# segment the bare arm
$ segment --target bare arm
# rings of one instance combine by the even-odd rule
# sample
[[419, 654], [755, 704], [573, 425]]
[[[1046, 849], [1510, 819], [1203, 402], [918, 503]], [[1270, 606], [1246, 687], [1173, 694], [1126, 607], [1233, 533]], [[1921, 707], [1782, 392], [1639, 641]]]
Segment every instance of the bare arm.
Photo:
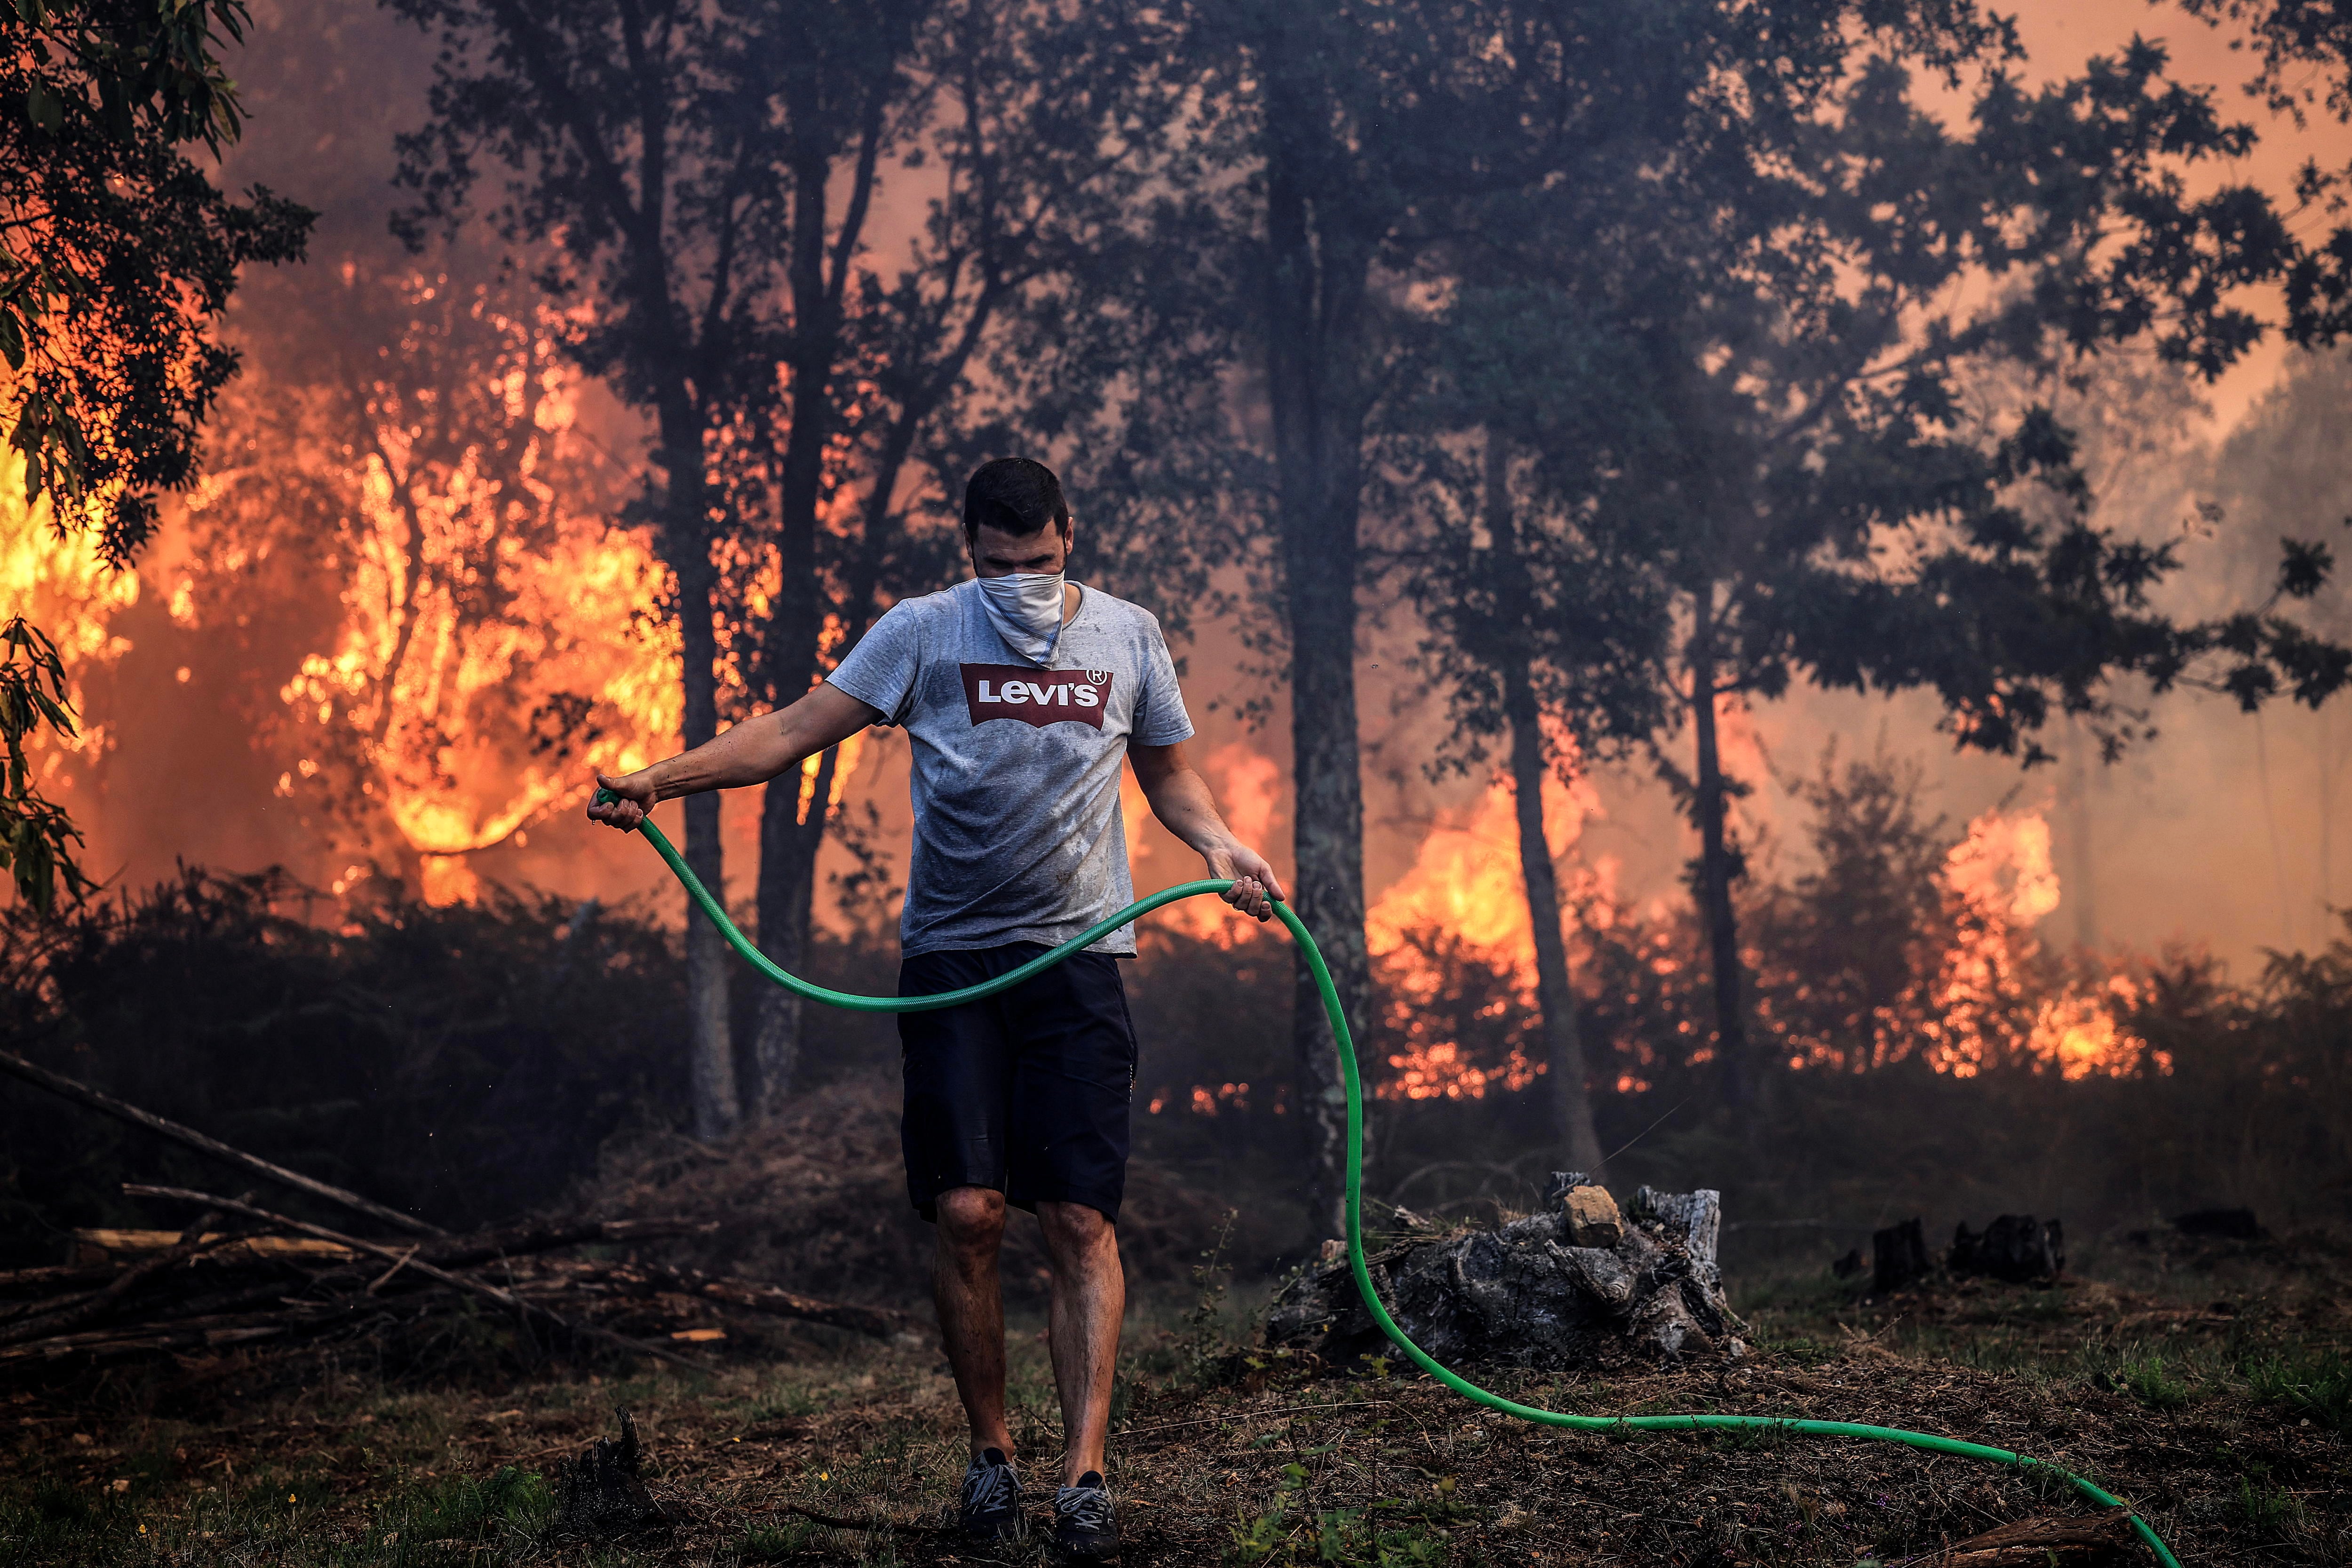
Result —
[[1270, 895], [1281, 898], [1282, 889], [1271, 867], [1257, 851], [1238, 842], [1218, 812], [1208, 785], [1190, 763], [1181, 742], [1162, 746], [1129, 745], [1129, 760], [1156, 818], [1180, 839], [1202, 855], [1212, 877], [1234, 879], [1235, 885], [1223, 896], [1236, 909], [1263, 921], [1272, 918]]
[[636, 827], [656, 803], [693, 794], [763, 784], [882, 718], [875, 709], [824, 682], [784, 709], [761, 714], [733, 727], [702, 745], [622, 777], [597, 774], [598, 784], [623, 798], [608, 805], [590, 805], [589, 817], [626, 831]]

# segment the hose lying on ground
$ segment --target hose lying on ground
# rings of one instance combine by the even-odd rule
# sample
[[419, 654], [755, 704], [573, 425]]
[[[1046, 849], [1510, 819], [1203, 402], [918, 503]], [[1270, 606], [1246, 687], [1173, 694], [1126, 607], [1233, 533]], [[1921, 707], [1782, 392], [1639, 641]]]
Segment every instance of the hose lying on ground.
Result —
[[[1275, 911], [1307, 959], [1338, 1047], [1347, 1099], [1346, 1241], [1356, 1286], [1370, 1315], [1399, 1349], [1439, 1383], [1474, 1402], [1531, 1423], [1588, 1432], [1739, 1430], [1867, 1439], [1978, 1459], [2050, 1475], [2105, 1507], [2124, 1507], [2122, 1500], [2088, 1479], [2052, 1463], [2000, 1448], [1930, 1434], [1856, 1423], [1706, 1414], [1639, 1416], [1581, 1415], [1526, 1405], [1481, 1388], [1445, 1367], [1413, 1342], [1394, 1321], [1379, 1296], [1365, 1260], [1360, 1223], [1363, 1104], [1355, 1045], [1328, 968], [1311, 934], [1286, 902], [1276, 901]], [[769, 979], [807, 999], [855, 1012], [891, 1013], [935, 1010], [997, 994], [1058, 963], [1144, 914], [1191, 897], [1222, 895], [1234, 885], [1230, 879], [1198, 879], [1152, 894], [1003, 975], [959, 990], [921, 996], [871, 996], [834, 991], [794, 976], [771, 962], [740, 930], [649, 817], [639, 826], [700, 909], [735, 950]], [[2129, 1523], [2166, 1568], [2181, 1568], [2178, 1559], [2147, 1522], [2134, 1513]], [[600, 789], [599, 803], [618, 798]]]

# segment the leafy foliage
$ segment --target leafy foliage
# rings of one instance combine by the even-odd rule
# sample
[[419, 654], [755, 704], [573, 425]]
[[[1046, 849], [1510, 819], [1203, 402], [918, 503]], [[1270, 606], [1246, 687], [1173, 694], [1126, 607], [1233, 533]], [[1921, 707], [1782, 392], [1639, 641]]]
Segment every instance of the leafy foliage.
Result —
[[81, 840], [64, 810], [44, 797], [32, 776], [27, 742], [45, 728], [63, 739], [76, 733], [63, 667], [55, 646], [37, 628], [17, 616], [0, 628], [0, 866], [11, 874], [18, 899], [44, 916], [53, 910], [60, 879], [68, 896], [78, 898], [93, 886], [66, 847]]
[[299, 258], [311, 214], [259, 188], [241, 203], [226, 198], [178, 149], [193, 140], [216, 152], [242, 129], [236, 94], [215, 49], [241, 38], [247, 15], [239, 0], [155, 6], [127, 0], [18, 0], [0, 20], [0, 351], [9, 368], [0, 415], [26, 466], [27, 501], [52, 497], [58, 527], [97, 526], [105, 559], [126, 563], [152, 532], [156, 492], [185, 486], [193, 477], [198, 424], [237, 364], [235, 353], [208, 336], [246, 263]]

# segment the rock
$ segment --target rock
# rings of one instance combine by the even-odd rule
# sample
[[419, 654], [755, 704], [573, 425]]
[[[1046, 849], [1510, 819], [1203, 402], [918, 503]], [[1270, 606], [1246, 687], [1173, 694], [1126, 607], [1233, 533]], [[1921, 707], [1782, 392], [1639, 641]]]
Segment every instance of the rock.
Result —
[[1563, 1196], [1561, 1205], [1567, 1239], [1571, 1246], [1580, 1248], [1604, 1248], [1615, 1247], [1624, 1235], [1623, 1219], [1612, 1197], [1603, 1189], [1594, 1185], [1573, 1188]]
[[1927, 1278], [1933, 1267], [1925, 1245], [1921, 1220], [1916, 1217], [1874, 1233], [1874, 1293], [1887, 1295]]
[[[1551, 1370], [1594, 1370], [1634, 1362], [1670, 1363], [1696, 1356], [1740, 1356], [1745, 1328], [1724, 1297], [1714, 1248], [1720, 1225], [1720, 1195], [1711, 1191], [1676, 1194], [1641, 1190], [1622, 1214], [1602, 1190], [1580, 1182], [1559, 1188], [1560, 1206], [1490, 1229], [1399, 1241], [1366, 1259], [1391, 1315], [1423, 1349], [1450, 1366], [1501, 1364]], [[1345, 1260], [1314, 1265], [1279, 1290], [1267, 1318], [1268, 1345], [1308, 1352], [1342, 1366], [1389, 1344], [1358, 1296]], [[1593, 1236], [1613, 1216], [1616, 1235], [1608, 1245], [1581, 1245], [1578, 1235]]]
[[2053, 1279], [2063, 1271], [2065, 1260], [2062, 1225], [2056, 1218], [2041, 1225], [2031, 1215], [2004, 1215], [1994, 1219], [1980, 1236], [1963, 1222], [1958, 1226], [1947, 1264], [1954, 1276], [1986, 1276], [2015, 1283]]
[[1555, 1172], [1550, 1174], [1547, 1186], [1544, 1202], [1547, 1208], [1559, 1206], [1569, 1192], [1578, 1188], [1596, 1185], [1585, 1172]]

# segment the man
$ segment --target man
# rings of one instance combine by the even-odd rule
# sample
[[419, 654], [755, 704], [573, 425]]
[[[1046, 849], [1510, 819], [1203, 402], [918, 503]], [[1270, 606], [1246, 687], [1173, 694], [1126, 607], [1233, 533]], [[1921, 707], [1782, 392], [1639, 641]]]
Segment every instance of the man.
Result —
[[[602, 784], [621, 798], [588, 815], [627, 830], [658, 800], [769, 781], [871, 723], [900, 724], [911, 739], [914, 841], [902, 925], [901, 994], [933, 994], [1000, 976], [1133, 901], [1119, 799], [1120, 759], [1129, 762], [1157, 819], [1204, 858], [1210, 876], [1235, 879], [1226, 901], [1264, 921], [1281, 890], [1265, 859], [1234, 838], [1182, 748], [1193, 732], [1157, 620], [1139, 607], [1064, 579], [1075, 527], [1055, 476], [1035, 461], [1006, 458], [982, 465], [967, 486], [962, 525], [974, 579], [891, 608], [825, 681], [786, 709], [743, 722], [692, 752]], [[1056, 1542], [1067, 1556], [1099, 1560], [1118, 1549], [1103, 1456], [1124, 1295], [1115, 1226], [1123, 1189], [1136, 1049], [1116, 958], [1136, 952], [1131, 925], [1002, 996], [957, 1008], [899, 1015], [905, 1088], [902, 1137], [910, 1201], [937, 1231], [933, 1285], [943, 1340], [971, 1431], [960, 1515], [965, 1531], [983, 1544], [1022, 1534], [1021, 1489], [1005, 1419], [1003, 1327], [997, 1260], [1010, 1205], [1036, 1214], [1052, 1269], [1048, 1335], [1067, 1447], [1055, 1506]]]

